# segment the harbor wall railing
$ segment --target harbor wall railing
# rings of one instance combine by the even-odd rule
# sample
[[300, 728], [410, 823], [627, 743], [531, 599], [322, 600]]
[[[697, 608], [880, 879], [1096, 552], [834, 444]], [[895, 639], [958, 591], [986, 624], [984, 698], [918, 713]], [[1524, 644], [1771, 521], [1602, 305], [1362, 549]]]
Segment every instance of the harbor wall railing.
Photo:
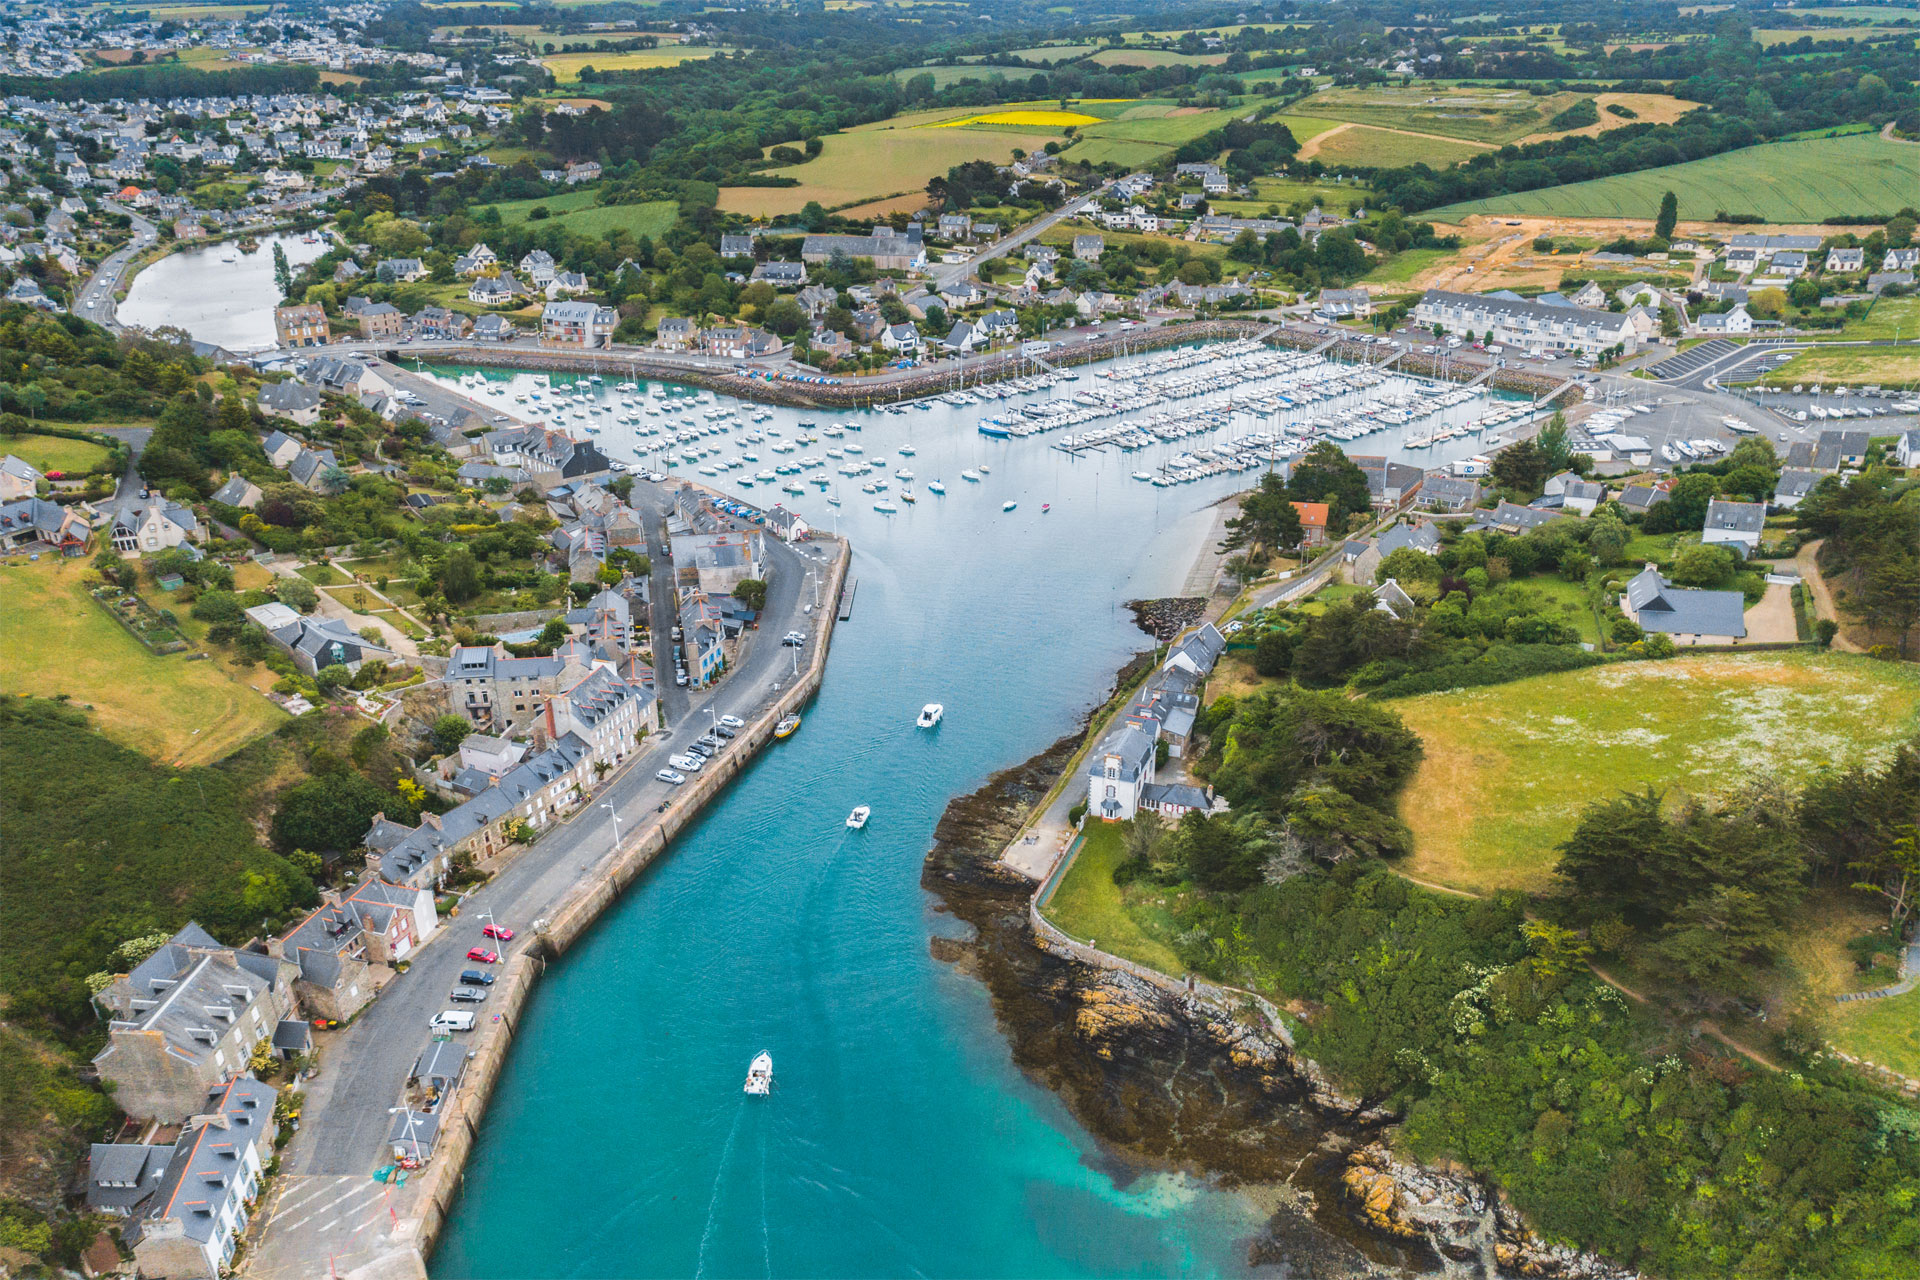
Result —
[[[821, 610], [819, 640], [806, 667], [768, 708], [739, 732], [735, 748], [718, 757], [675, 792], [663, 811], [637, 823], [589, 870], [581, 875], [572, 894], [547, 918], [534, 924], [535, 943], [510, 957], [487, 1002], [496, 1016], [476, 1032], [467, 1074], [441, 1122], [443, 1136], [431, 1162], [418, 1176], [414, 1216], [398, 1223], [392, 1239], [414, 1253], [421, 1276], [464, 1178], [464, 1167], [534, 983], [552, 959], [567, 951], [698, 815], [706, 805], [772, 741], [778, 720], [803, 708], [821, 685], [835, 621], [831, 610]], [[830, 592], [838, 592], [850, 565], [850, 545], [842, 539], [829, 576]]]

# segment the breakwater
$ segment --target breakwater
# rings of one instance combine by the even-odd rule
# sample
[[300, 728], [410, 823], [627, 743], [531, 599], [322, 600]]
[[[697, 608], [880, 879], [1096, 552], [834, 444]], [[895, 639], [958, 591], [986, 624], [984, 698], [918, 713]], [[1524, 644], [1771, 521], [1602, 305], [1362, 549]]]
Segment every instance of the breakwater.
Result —
[[[512, 956], [494, 984], [489, 1006], [495, 1016], [475, 1032], [466, 1078], [441, 1121], [443, 1137], [433, 1159], [411, 1187], [412, 1218], [400, 1220], [391, 1236], [402, 1255], [384, 1261], [397, 1269], [383, 1274], [425, 1276], [425, 1266], [463, 1182], [465, 1164], [535, 983], [551, 961], [567, 951], [649, 866], [669, 847], [671, 842], [771, 741], [778, 720], [803, 708], [819, 689], [830, 648], [834, 621], [830, 610], [819, 616], [820, 639], [808, 664], [771, 705], [739, 731], [735, 746], [687, 781], [657, 813], [638, 823], [580, 877], [572, 894], [545, 919], [533, 923], [534, 943]], [[838, 592], [851, 559], [850, 545], [841, 541], [828, 576], [828, 590]]]

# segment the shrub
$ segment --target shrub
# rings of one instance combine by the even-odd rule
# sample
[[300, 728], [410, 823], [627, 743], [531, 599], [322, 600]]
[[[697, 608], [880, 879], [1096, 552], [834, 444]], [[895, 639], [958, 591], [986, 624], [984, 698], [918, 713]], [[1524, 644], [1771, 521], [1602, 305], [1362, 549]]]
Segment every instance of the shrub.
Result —
[[1505, 683], [1533, 676], [1568, 671], [1609, 662], [1609, 657], [1575, 647], [1555, 644], [1496, 644], [1474, 657], [1391, 678], [1370, 692], [1369, 697], [1384, 699]]

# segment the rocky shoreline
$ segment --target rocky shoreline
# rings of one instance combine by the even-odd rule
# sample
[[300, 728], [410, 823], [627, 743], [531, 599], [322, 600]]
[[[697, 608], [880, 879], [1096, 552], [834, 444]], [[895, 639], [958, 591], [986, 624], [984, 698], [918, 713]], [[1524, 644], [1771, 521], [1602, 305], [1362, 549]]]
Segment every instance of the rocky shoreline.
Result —
[[1136, 626], [1162, 643], [1168, 643], [1202, 618], [1209, 602], [1206, 596], [1182, 596], [1127, 601], [1125, 607], [1133, 613]]
[[1272, 1213], [1264, 1231], [1246, 1244], [1246, 1264], [1291, 1277], [1371, 1277], [1442, 1274], [1466, 1277], [1535, 1276], [1567, 1280], [1625, 1280], [1634, 1273], [1536, 1239], [1502, 1199], [1464, 1171], [1408, 1164], [1389, 1152], [1391, 1115], [1341, 1095], [1312, 1061], [1295, 1058], [1279, 1040], [1133, 977], [1057, 954], [1037, 945], [1027, 914], [1032, 883], [1000, 862], [998, 856], [1081, 743], [1074, 733], [948, 805], [924, 865], [922, 883], [945, 911], [968, 926], [967, 937], [936, 936], [930, 943], [934, 957], [958, 966], [985, 983], [1017, 1065], [1064, 1100], [1077, 1119], [1104, 1143], [1121, 1171], [1180, 1170], [1253, 1193]]

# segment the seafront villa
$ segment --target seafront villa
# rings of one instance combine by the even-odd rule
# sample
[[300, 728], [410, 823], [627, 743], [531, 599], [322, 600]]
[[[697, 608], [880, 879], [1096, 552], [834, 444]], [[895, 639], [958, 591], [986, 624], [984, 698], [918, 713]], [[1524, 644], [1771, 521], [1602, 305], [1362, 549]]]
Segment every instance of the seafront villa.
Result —
[[1226, 806], [1207, 789], [1180, 781], [1158, 782], [1160, 747], [1165, 745], [1169, 760], [1179, 757], [1188, 741], [1199, 705], [1198, 689], [1227, 646], [1224, 636], [1210, 623], [1205, 623], [1170, 650], [1165, 660], [1091, 754], [1087, 766], [1087, 813], [1107, 821], [1130, 821], [1142, 808], [1175, 820], [1191, 811], [1211, 812]]

